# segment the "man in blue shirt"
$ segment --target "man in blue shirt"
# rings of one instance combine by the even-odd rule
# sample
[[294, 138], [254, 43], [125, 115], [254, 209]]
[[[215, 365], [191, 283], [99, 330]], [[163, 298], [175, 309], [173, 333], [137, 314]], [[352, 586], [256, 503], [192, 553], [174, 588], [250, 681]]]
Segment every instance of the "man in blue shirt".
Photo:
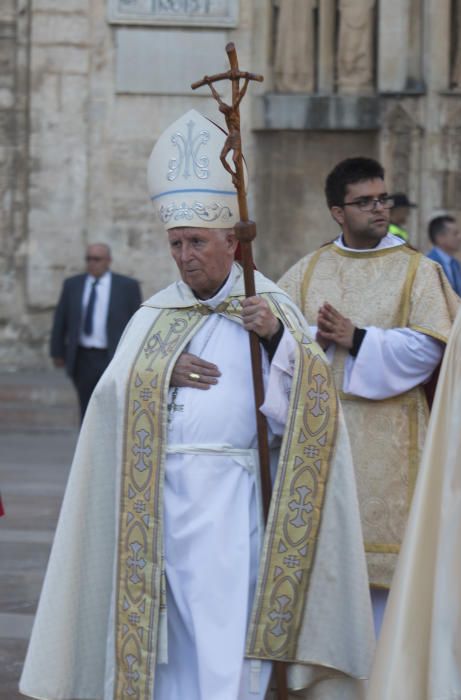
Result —
[[455, 219], [452, 216], [446, 215], [436, 217], [430, 221], [428, 229], [428, 234], [433, 246], [427, 255], [433, 260], [441, 264], [446, 275], [455, 292], [461, 296], [461, 267], [460, 263], [454, 256], [459, 251], [461, 243], [460, 233]]

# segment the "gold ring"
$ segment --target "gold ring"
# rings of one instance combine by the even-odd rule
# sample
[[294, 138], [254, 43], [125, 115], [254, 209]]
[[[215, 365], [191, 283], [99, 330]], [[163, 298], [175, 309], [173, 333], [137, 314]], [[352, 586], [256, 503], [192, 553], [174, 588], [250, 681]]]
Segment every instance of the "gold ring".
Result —
[[199, 381], [200, 379], [200, 375], [197, 373], [192, 372], [188, 374], [191, 381], [192, 380]]

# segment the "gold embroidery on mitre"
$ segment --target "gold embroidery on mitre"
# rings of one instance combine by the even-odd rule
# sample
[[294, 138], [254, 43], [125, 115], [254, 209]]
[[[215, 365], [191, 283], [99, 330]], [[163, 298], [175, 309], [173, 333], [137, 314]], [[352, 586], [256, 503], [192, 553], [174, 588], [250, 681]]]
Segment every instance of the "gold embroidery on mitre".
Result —
[[338, 410], [336, 393], [331, 374], [319, 346], [294, 328], [289, 317], [279, 305], [271, 304], [275, 313], [283, 320], [298, 342], [298, 350], [290, 397], [290, 411], [282, 445], [262, 554], [260, 572], [247, 642], [246, 656], [267, 659], [295, 660], [297, 644], [312, 568], [314, 563], [326, 486], [335, 442]]

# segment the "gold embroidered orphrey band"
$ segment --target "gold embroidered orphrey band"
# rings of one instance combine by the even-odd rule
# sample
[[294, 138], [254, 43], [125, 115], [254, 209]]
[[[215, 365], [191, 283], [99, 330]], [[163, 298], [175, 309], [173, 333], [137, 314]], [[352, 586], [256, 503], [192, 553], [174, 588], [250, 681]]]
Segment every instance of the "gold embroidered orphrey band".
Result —
[[[169, 378], [178, 355], [212, 311], [201, 305], [184, 309], [165, 309], [160, 312], [146, 336], [132, 368], [127, 389], [121, 492], [120, 501], [115, 622], [115, 652], [116, 674], [113, 700], [131, 699], [152, 700], [160, 618], [166, 604], [163, 571], [163, 487]], [[263, 295], [297, 339], [300, 347], [293, 380], [290, 403], [290, 416], [283, 442], [263, 552], [264, 567], [258, 586], [248, 644], [248, 655], [260, 658], [290, 658], [294, 653], [313, 561], [337, 423], [337, 400], [331, 375], [321, 358], [317, 345], [295, 330], [289, 315], [267, 295]], [[241, 324], [241, 298], [234, 297], [214, 310]]]
[[114, 686], [114, 699], [131, 698], [151, 700], [153, 687], [153, 676], [157, 647], [157, 637], [154, 631], [158, 629], [161, 609], [164, 605], [162, 590], [162, 551], [163, 547], [162, 514], [163, 507], [162, 490], [168, 385], [170, 372], [177, 357], [195, 330], [206, 317], [189, 311], [163, 310], [159, 314], [146, 336], [132, 368], [128, 385], [125, 412], [124, 441], [120, 503], [115, 622], [115, 650], [116, 678]]
[[262, 562], [247, 642], [246, 655], [252, 658], [295, 661], [298, 638], [315, 554], [330, 463], [334, 454], [338, 412], [338, 401], [331, 373], [317, 344], [295, 329], [288, 314], [278, 305], [273, 306], [274, 313], [279, 316], [298, 342], [298, 351], [290, 398], [290, 410], [282, 444], [262, 554]]

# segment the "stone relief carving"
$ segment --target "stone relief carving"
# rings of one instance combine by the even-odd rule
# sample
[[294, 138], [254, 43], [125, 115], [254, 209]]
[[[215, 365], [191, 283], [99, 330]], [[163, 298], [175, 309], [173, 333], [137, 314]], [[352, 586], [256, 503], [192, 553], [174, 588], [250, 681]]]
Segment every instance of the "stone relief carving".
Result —
[[339, 0], [339, 32], [337, 62], [337, 80], [338, 88], [341, 93], [362, 93], [371, 92], [373, 88], [373, 62], [374, 10], [375, 0]]
[[461, 207], [461, 146], [461, 127], [452, 126], [446, 129], [443, 135], [443, 139], [442, 144], [444, 157], [443, 162], [445, 166], [441, 173], [440, 183], [441, 187], [441, 206], [445, 209], [459, 211]]
[[275, 5], [278, 9], [278, 19], [276, 35], [275, 62], [275, 87], [278, 92], [313, 92], [315, 85], [315, 37], [314, 10], [317, 6], [317, 0], [276, 0]]
[[440, 204], [444, 209], [456, 211], [461, 210], [461, 108], [450, 100], [442, 111], [442, 119], [443, 125], [441, 133], [441, 158], [440, 162], [443, 167], [441, 170], [440, 185], [441, 190], [440, 197]]
[[238, 0], [109, 0], [109, 19], [114, 22], [127, 23], [131, 22], [150, 24], [188, 24], [202, 26], [235, 26], [238, 18]]
[[386, 179], [391, 190], [409, 193], [413, 192], [413, 180], [417, 174], [420, 148], [420, 141], [422, 133], [422, 127], [409, 112], [413, 107], [411, 103], [406, 110], [402, 105], [398, 104], [391, 108], [386, 116], [383, 131], [383, 145], [385, 149], [385, 155]]
[[[316, 80], [317, 71], [322, 69], [323, 61], [331, 61], [331, 51], [325, 56], [325, 45], [333, 45], [337, 33], [337, 47], [335, 59], [336, 69], [336, 82], [338, 91], [345, 94], [370, 94], [374, 88], [374, 56], [373, 47], [375, 31], [375, 10], [376, 0], [333, 0], [328, 7], [321, 6], [319, 0], [273, 0], [277, 18], [275, 37], [274, 77], [275, 89], [280, 92], [311, 93], [317, 89]], [[336, 26], [335, 15], [336, 11], [338, 26]]]

